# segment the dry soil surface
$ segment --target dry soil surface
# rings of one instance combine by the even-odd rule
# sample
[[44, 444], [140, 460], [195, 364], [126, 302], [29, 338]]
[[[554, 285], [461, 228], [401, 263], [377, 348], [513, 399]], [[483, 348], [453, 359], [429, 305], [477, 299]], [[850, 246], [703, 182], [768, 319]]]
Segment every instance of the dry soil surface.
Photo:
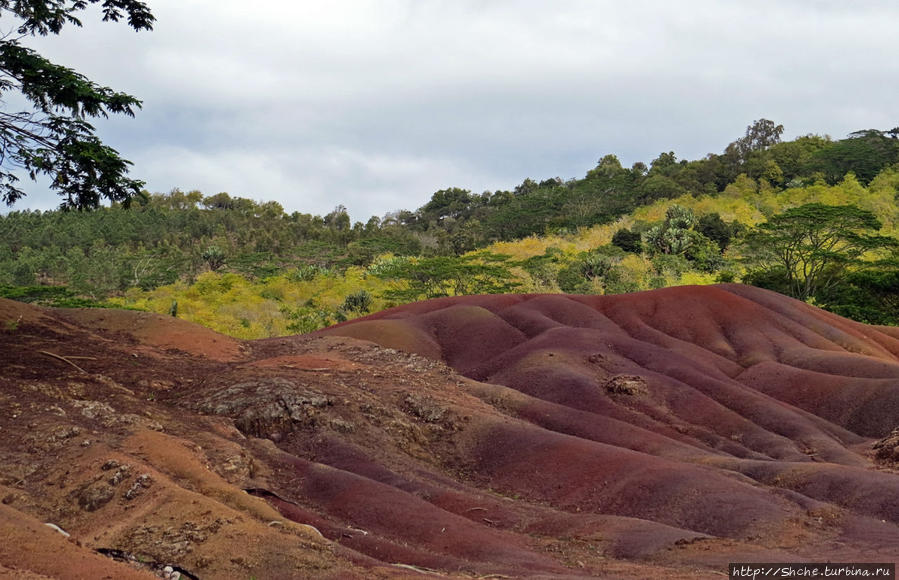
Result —
[[899, 374], [899, 333], [846, 320], [770, 292], [736, 285], [676, 288], [621, 296], [516, 295], [448, 298], [404, 306], [308, 335], [241, 342], [173, 318], [127, 311], [45, 309], [0, 299], [0, 578], [154, 578], [173, 570], [185, 578], [703, 578], [726, 575], [729, 561], [896, 562], [899, 554]]

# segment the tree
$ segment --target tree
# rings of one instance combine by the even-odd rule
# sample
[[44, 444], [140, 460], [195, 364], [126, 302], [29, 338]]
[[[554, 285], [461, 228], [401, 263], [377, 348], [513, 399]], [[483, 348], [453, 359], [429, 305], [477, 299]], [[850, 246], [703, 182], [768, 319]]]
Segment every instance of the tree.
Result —
[[82, 26], [77, 16], [91, 4], [101, 4], [104, 21], [117, 22], [126, 17], [128, 25], [137, 31], [151, 29], [155, 20], [145, 3], [138, 0], [0, 0], [0, 16], [11, 16], [19, 22], [15, 37], [8, 35], [0, 39], [0, 97], [9, 92], [19, 92], [30, 105], [31, 110], [12, 112], [0, 109], [0, 198], [9, 206], [26, 194], [18, 185], [18, 171], [24, 171], [33, 181], [40, 174], [51, 176], [51, 188], [64, 198], [60, 208], [96, 208], [102, 198], [127, 205], [133, 197], [139, 194], [144, 182], [127, 177], [131, 163], [120, 157], [117, 151], [101, 142], [87, 118], [107, 117], [111, 113], [132, 116], [142, 103], [134, 97], [94, 83], [74, 70], [51, 62], [19, 42], [26, 36], [57, 34], [67, 25]]
[[698, 223], [692, 210], [678, 205], [673, 205], [668, 208], [665, 221], [647, 230], [644, 235], [644, 245], [651, 258], [660, 258], [660, 263], [678, 263], [678, 260], [668, 260], [664, 256], [682, 257], [702, 271], [712, 272], [720, 268], [724, 263], [719, 245], [714, 241], [695, 229]]
[[893, 258], [849, 273], [839, 286], [828, 292], [816, 297], [816, 302], [831, 312], [868, 324], [891, 325], [895, 326], [899, 321], [899, 264]]
[[695, 216], [691, 209], [676, 205], [671, 205], [666, 212], [666, 218], [664, 222], [648, 230], [645, 235], [645, 242], [650, 254], [654, 255], [658, 253], [678, 255], [682, 254], [692, 245], [696, 242], [696, 233], [692, 230], [696, 223]]
[[834, 143], [827, 147], [816, 152], [812, 160], [812, 168], [823, 173], [826, 180], [832, 184], [839, 182], [848, 172], [853, 172], [861, 183], [866, 185], [884, 168], [899, 161], [899, 142], [895, 139], [885, 136], [885, 132], [873, 129], [852, 132], [848, 138]]
[[615, 232], [611, 240], [611, 244], [620, 248], [626, 252], [635, 253], [639, 254], [643, 251], [642, 241], [642, 237], [640, 233], [625, 228], [621, 228]]
[[593, 251], [580, 253], [578, 258], [559, 271], [557, 277], [558, 286], [563, 292], [571, 294], [588, 294], [597, 293], [594, 281], [599, 280], [604, 286], [621, 281], [617, 266], [625, 252], [616, 246], [609, 245], [597, 248]]
[[739, 232], [741, 225], [736, 221], [729, 224], [723, 221], [718, 213], [714, 212], [700, 217], [698, 221], [695, 229], [706, 237], [718, 244], [721, 252], [725, 251], [733, 238]]
[[514, 192], [515, 195], [526, 195], [532, 193], [539, 188], [539, 184], [530, 178], [526, 178], [521, 184], [515, 187]]
[[768, 181], [779, 173], [778, 182], [784, 178], [779, 168], [775, 170], [768, 163], [771, 158], [770, 148], [780, 143], [784, 127], [764, 118], [755, 121], [747, 127], [745, 135], [728, 145], [723, 155], [718, 157], [725, 172], [727, 181], [732, 180], [739, 173], [745, 173], [754, 179], [767, 174]]
[[829, 137], [824, 137], [810, 134], [794, 139], [796, 140], [776, 144], [769, 149], [771, 160], [775, 162], [782, 172], [784, 181], [788, 182], [796, 178], [808, 177], [813, 171], [811, 167], [813, 158], [818, 151], [828, 148], [833, 144]]
[[745, 136], [737, 141], [741, 150], [747, 153], [751, 151], [761, 151], [766, 150], [772, 146], [780, 143], [784, 129], [783, 125], [776, 124], [772, 121], [763, 118], [755, 121], [747, 128]]
[[202, 254], [202, 258], [213, 272], [218, 271], [225, 263], [226, 257], [223, 251], [217, 245], [211, 245]]
[[505, 264], [509, 256], [482, 252], [461, 257], [439, 256], [415, 259], [395, 260], [383, 265], [376, 275], [381, 278], [395, 283], [395, 287], [384, 292], [384, 298], [406, 302], [453, 295], [494, 294], [512, 292], [519, 284], [513, 281], [513, 276]]
[[372, 306], [373, 298], [371, 294], [366, 290], [363, 289], [346, 296], [341, 309], [346, 312], [357, 312], [361, 314], [369, 312]]
[[468, 190], [453, 187], [435, 192], [432, 196], [429, 202], [420, 208], [419, 212], [425, 222], [433, 221], [439, 223], [447, 218], [455, 220], [465, 217], [469, 210], [470, 206], [476, 197]]
[[600, 175], [607, 178], [613, 178], [619, 175], [625, 171], [622, 166], [617, 156], [609, 153], [600, 159], [595, 169], [591, 170], [588, 174]]
[[760, 280], [783, 280], [783, 286], [794, 297], [805, 300], [819, 293], [828, 291], [842, 279], [849, 265], [869, 251], [896, 246], [897, 240], [875, 234], [882, 226], [873, 213], [851, 205], [835, 206], [813, 203], [790, 209], [771, 218], [746, 236], [743, 248], [749, 262], [759, 268], [753, 276]]

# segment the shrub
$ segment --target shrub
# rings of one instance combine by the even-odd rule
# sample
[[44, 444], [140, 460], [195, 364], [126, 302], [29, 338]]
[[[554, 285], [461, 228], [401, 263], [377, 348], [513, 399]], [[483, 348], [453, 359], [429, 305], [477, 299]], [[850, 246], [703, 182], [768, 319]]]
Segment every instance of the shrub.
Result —
[[345, 299], [341, 309], [346, 312], [351, 312], [366, 313], [370, 311], [373, 299], [371, 294], [365, 290], [361, 290], [348, 295]]
[[627, 252], [640, 254], [643, 250], [642, 237], [640, 233], [624, 228], [623, 228], [616, 231], [611, 240], [611, 243], [616, 246]]

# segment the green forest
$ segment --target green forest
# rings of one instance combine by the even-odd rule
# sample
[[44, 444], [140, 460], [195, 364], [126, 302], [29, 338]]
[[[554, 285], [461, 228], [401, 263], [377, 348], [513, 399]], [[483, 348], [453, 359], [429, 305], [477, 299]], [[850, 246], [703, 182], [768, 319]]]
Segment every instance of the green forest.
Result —
[[354, 222], [341, 205], [325, 216], [285, 212], [280, 204], [199, 191], [138, 194], [126, 208], [118, 203], [90, 210], [14, 211], [0, 217], [0, 296], [49, 305], [133, 308], [174, 315], [241, 338], [255, 338], [305, 332], [402, 303], [441, 296], [507, 292], [626, 293], [674, 285], [740, 282], [772, 289], [848, 317], [873, 324], [899, 325], [899, 129], [857, 131], [840, 140], [813, 134], [782, 142], [783, 126], [761, 118], [721, 151], [696, 160], [679, 160], [673, 151], [625, 168], [614, 153], [605, 155], [579, 179], [525, 179], [512, 190], [476, 193], [455, 186], [435, 192], [424, 206]]

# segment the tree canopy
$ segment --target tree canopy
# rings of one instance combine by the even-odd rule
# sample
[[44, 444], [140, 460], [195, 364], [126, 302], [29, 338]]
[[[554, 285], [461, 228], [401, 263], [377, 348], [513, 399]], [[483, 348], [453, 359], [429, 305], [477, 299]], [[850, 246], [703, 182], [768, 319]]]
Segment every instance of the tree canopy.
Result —
[[66, 25], [81, 26], [79, 15], [91, 4], [100, 4], [104, 21], [118, 22], [123, 19], [136, 31], [151, 30], [155, 19], [144, 2], [136, 0], [0, 0], [0, 17], [12, 17], [18, 24], [14, 32], [0, 39], [0, 100], [8, 92], [19, 92], [29, 104], [30, 110], [13, 111], [0, 107], [0, 198], [9, 206], [25, 195], [19, 184], [22, 171], [33, 180], [41, 174], [51, 177], [50, 187], [63, 197], [61, 208], [93, 208], [98, 206], [102, 198], [126, 204], [141, 191], [144, 182], [128, 177], [130, 163], [98, 138], [88, 118], [107, 117], [111, 113], [132, 116], [142, 102], [132, 96], [95, 83], [74, 70], [51, 62], [20, 42], [27, 36], [59, 34]]
[[852, 205], [838, 206], [809, 203], [774, 216], [746, 236], [745, 245], [750, 261], [761, 267], [763, 276], [783, 279], [789, 294], [804, 301], [820, 292], [829, 290], [841, 278], [849, 264], [869, 251], [895, 246], [897, 240], [875, 234], [882, 226], [873, 213]]
[[[62, 307], [104, 303], [170, 314], [176, 301], [178, 316], [245, 338], [309, 331], [400, 302], [449, 295], [503, 292], [623, 293], [675, 285], [743, 281], [808, 300], [833, 312], [875, 324], [899, 324], [899, 167], [887, 153], [899, 139], [899, 130], [864, 130], [841, 140], [809, 135], [778, 143], [779, 126], [762, 120], [747, 129], [754, 147], [743, 164], [734, 148], [696, 160], [678, 160], [673, 152], [663, 152], [650, 163], [636, 162], [627, 169], [614, 154], [606, 154], [581, 178], [526, 179], [513, 189], [475, 193], [455, 186], [436, 191], [424, 206], [355, 222], [341, 204], [324, 216], [285, 211], [279, 203], [196, 191], [141, 195], [127, 211], [118, 203], [91, 211], [13, 211], [0, 216], [0, 295]], [[879, 158], [841, 155], [867, 142], [885, 153]], [[847, 172], [834, 184], [842, 162]]]

